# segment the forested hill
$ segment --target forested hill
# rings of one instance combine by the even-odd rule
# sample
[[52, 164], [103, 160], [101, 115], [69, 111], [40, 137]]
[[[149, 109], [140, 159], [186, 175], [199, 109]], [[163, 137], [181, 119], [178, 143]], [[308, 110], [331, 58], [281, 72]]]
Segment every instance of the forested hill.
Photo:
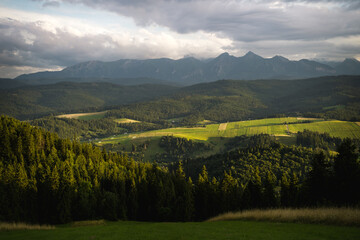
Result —
[[272, 116], [276, 114], [313, 113], [321, 113], [315, 117], [323, 117], [322, 113], [327, 113], [326, 117], [347, 120], [354, 120], [359, 119], [360, 105], [360, 76], [339, 76], [297, 80], [255, 80], [249, 81], [223, 80], [215, 82], [199, 84], [182, 88], [164, 85], [155, 85], [121, 86], [108, 83], [60, 83], [51, 85], [31, 86], [4, 90], [0, 90], [0, 113], [9, 115], [21, 119], [35, 118], [54, 113], [64, 112], [69, 113], [79, 111], [96, 111], [104, 109], [114, 109], [108, 116], [124, 117], [151, 122], [173, 118], [185, 118], [184, 122], [194, 122], [200, 118], [217, 121], [233, 121], [251, 118], [260, 118]]
[[94, 112], [98, 108], [102, 108], [113, 105], [128, 104], [134, 102], [145, 101], [173, 92], [177, 87], [165, 85], [150, 84], [146, 84], [134, 86], [124, 86], [108, 83], [77, 83], [64, 82], [50, 85], [30, 86], [12, 89], [0, 90], [0, 114], [5, 114], [10, 115], [19, 119], [26, 119], [48, 115], [52, 113], [67, 112], [73, 112], [92, 109]]
[[120, 117], [127, 117], [139, 120], [148, 121], [155, 121], [159, 119], [180, 118], [185, 118], [183, 122], [194, 122], [205, 119], [217, 121], [233, 121], [251, 118], [262, 118], [272, 116], [276, 114], [294, 114], [319, 113], [314, 116], [321, 117], [326, 117], [347, 120], [351, 120], [360, 119], [360, 95], [358, 94], [360, 90], [360, 77], [352, 76], [341, 76], [339, 77], [327, 77], [299, 80], [267, 80], [245, 81], [224, 80], [211, 83], [198, 84], [180, 89], [171, 96], [167, 96], [151, 101], [138, 103], [120, 107], [116, 110], [109, 112], [109, 115]]
[[[357, 161], [359, 154], [354, 144], [348, 138], [337, 148], [339, 154], [334, 158], [323, 153], [314, 153], [311, 149], [287, 147], [267, 141], [270, 136], [256, 136], [258, 144], [245, 151], [235, 151], [222, 156], [218, 155], [211, 158], [215, 161], [219, 159], [227, 164], [238, 164], [236, 169], [226, 169], [223, 175], [217, 178], [210, 177], [204, 165], [196, 179], [187, 178], [181, 162], [174, 172], [154, 164], [136, 162], [126, 156], [115, 153], [108, 153], [90, 144], [83, 144], [65, 139], [61, 139], [56, 135], [11, 118], [0, 116], [0, 123], [0, 209], [0, 221], [17, 222], [64, 223], [72, 221], [104, 218], [111, 220], [121, 219], [153, 221], [179, 221], [202, 220], [222, 212], [235, 211], [252, 208], [266, 208], [335, 205], [358, 206], [360, 198], [359, 192], [353, 188], [360, 184], [360, 166]], [[267, 161], [267, 166], [260, 171], [258, 165]], [[238, 173], [233, 171], [240, 168]], [[244, 165], [242, 159], [247, 160]]]

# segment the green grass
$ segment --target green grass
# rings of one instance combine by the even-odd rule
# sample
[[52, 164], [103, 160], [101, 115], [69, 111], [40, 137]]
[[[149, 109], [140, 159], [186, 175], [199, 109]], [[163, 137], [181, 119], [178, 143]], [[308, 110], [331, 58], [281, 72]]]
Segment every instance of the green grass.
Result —
[[[204, 127], [184, 128], [175, 128], [156, 130], [144, 132], [125, 135], [120, 135], [115, 137], [102, 139], [102, 143], [123, 143], [143, 138], [159, 137], [168, 135], [201, 141], [208, 141], [209, 138], [216, 138], [223, 137], [227, 138], [245, 135], [254, 135], [263, 133], [278, 136], [290, 136], [298, 132], [306, 129], [323, 133], [329, 133], [331, 136], [345, 138], [345, 137], [356, 138], [360, 138], [360, 127], [357, 123], [333, 120], [331, 121], [326, 121], [319, 119], [313, 120], [309, 123], [302, 123], [303, 119], [291, 118], [274, 118], [270, 119], [267, 119], [233, 122], [228, 123], [225, 131], [218, 131], [219, 124], [209, 124]], [[289, 128], [290, 135], [289, 135], [288, 130]]]
[[[151, 161], [153, 156], [157, 153], [162, 153], [165, 151], [157, 145], [161, 136], [172, 136], [184, 138], [202, 142], [208, 141], [215, 147], [211, 150], [206, 152], [196, 152], [193, 157], [205, 157], [222, 151], [228, 139], [238, 136], [245, 135], [249, 136], [262, 133], [276, 136], [276, 139], [280, 142], [287, 145], [292, 145], [296, 143], [296, 139], [295, 135], [298, 131], [302, 131], [306, 129], [323, 133], [329, 133], [330, 136], [343, 138], [347, 137], [360, 139], [360, 128], [359, 124], [351, 122], [332, 120], [327, 121], [319, 119], [290, 118], [275, 118], [255, 120], [232, 122], [227, 123], [226, 130], [219, 130], [219, 124], [207, 124], [209, 125], [190, 128], [174, 128], [155, 130], [130, 134], [120, 135], [113, 137], [101, 139], [98, 145], [111, 144], [118, 144], [121, 151], [124, 146], [125, 150], [131, 152], [131, 144], [139, 145], [145, 142], [149, 142], [149, 147], [144, 153], [144, 161]], [[308, 123], [304, 123], [304, 120], [311, 121]]]
[[154, 239], [158, 240], [165, 239], [237, 239], [256, 240], [260, 239], [275, 240], [299, 240], [308, 239], [306, 240], [337, 239], [341, 240], [350, 239], [358, 239], [360, 235], [360, 228], [354, 227], [334, 226], [311, 224], [285, 223], [242, 221], [197, 222], [173, 223], [126, 222], [118, 221], [120, 222], [108, 222], [104, 225], [86, 226], [81, 227], [63, 226], [59, 226], [55, 229], [49, 230], [0, 231], [0, 239], [5, 240], [25, 239], [30, 240], [52, 239], [56, 240], [69, 239], [83, 240], [96, 239], [129, 239], [133, 240], [142, 239]]
[[296, 133], [296, 132], [305, 130], [305, 129], [324, 133], [326, 132], [330, 134], [331, 136], [335, 137], [346, 138], [344, 137], [356, 138], [360, 138], [360, 128], [356, 123], [352, 122], [347, 122], [334, 120], [332, 121], [321, 121], [309, 123], [297, 124], [289, 124], [289, 128], [290, 132]]

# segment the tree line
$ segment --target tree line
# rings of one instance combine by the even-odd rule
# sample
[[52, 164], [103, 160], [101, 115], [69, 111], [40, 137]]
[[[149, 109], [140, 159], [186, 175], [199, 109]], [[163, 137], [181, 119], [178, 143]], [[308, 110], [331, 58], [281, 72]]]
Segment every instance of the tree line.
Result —
[[[252, 171], [246, 171], [246, 179], [234, 172], [231, 167], [218, 176], [212, 176], [204, 164], [197, 176], [192, 178], [187, 175], [187, 162], [179, 162], [174, 169], [155, 164], [137, 162], [125, 155], [116, 153], [109, 153], [90, 144], [60, 138], [56, 135], [3, 115], [0, 119], [0, 199], [0, 221], [20, 221], [44, 223], [65, 223], [70, 221], [103, 218], [111, 220], [176, 221], [202, 220], [222, 212], [246, 209], [324, 204], [355, 205], [359, 204], [359, 195], [355, 190], [359, 183], [359, 174], [358, 151], [350, 139], [345, 141], [338, 148], [339, 153], [332, 162], [326, 155], [313, 154], [310, 158], [309, 170], [305, 177], [300, 178], [298, 174], [283, 174], [280, 179], [270, 168], [264, 175], [259, 166], [248, 164]], [[275, 145], [268, 146], [264, 140], [265, 146], [248, 148], [238, 155], [234, 153], [224, 162], [240, 161], [255, 154], [257, 158], [267, 151], [269, 157], [271, 150], [276, 156]], [[317, 179], [328, 186], [320, 197], [310, 198], [313, 192], [322, 187]], [[279, 145], [284, 154], [280, 161], [286, 165], [289, 148]], [[305, 155], [298, 155], [299, 160]]]

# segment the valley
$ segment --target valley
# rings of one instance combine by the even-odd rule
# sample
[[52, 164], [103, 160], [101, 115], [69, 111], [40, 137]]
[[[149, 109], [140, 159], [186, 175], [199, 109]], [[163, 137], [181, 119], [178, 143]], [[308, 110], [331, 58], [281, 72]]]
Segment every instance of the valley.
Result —
[[266, 0], [209, 1], [154, 0], [140, 1], [50, 0], [14, 1], [4, 0], [0, 5], [0, 239], [80, 239], [84, 240], [113, 239], [213, 239], [327, 240], [331, 239], [358, 240], [360, 235], [360, 69], [360, 23], [360, 1], [348, 0]]
[[[141, 149], [140, 151], [143, 155], [145, 161], [156, 161], [157, 155], [165, 152], [159, 146], [160, 138], [164, 136], [183, 138], [197, 142], [204, 142], [208, 144], [212, 147], [206, 151], [202, 149], [195, 151], [193, 157], [206, 156], [218, 153], [226, 150], [225, 145], [233, 138], [243, 136], [251, 136], [261, 134], [267, 134], [274, 137], [279, 142], [289, 145], [296, 144], [296, 134], [305, 130], [321, 133], [328, 133], [331, 137], [360, 139], [360, 127], [357, 123], [334, 120], [329, 120], [310, 118], [289, 117], [285, 118], [276, 118], [253, 120], [203, 125], [192, 127], [181, 127], [164, 129], [148, 131], [136, 133], [128, 133], [100, 139], [94, 142], [97, 146], [102, 146], [109, 150], [116, 151], [123, 151], [132, 152], [133, 146], [138, 146], [137, 149]], [[144, 143], [147, 147], [144, 149]]]
[[[100, 221], [99, 231], [110, 225], [122, 230], [128, 224], [137, 224], [136, 230], [147, 228], [144, 222], [166, 222], [157, 224], [161, 229], [170, 222], [188, 222], [189, 227], [206, 228], [208, 223], [196, 223], [229, 211], [242, 211], [247, 209], [292, 208], [322, 206], [326, 203], [338, 206], [356, 206], [360, 194], [353, 190], [353, 183], [359, 180], [358, 149], [360, 145], [360, 97], [358, 93], [360, 85], [358, 76], [335, 76], [297, 80], [255, 80], [249, 81], [223, 80], [184, 87], [163, 85], [146, 85], [124, 86], [107, 83], [60, 83], [49, 85], [18, 87], [2, 90], [0, 110], [3, 115], [0, 119], [0, 144], [5, 147], [0, 149], [0, 207], [0, 220], [56, 224], [56, 229], [36, 231], [49, 231], [47, 237], [53, 237], [54, 231], [59, 238], [74, 236], [65, 224], [86, 220], [102, 219], [121, 222], [110, 222]], [[212, 222], [214, 228], [230, 223], [230, 229], [240, 223], [255, 225], [247, 220]], [[14, 229], [4, 235], [6, 239], [21, 236], [21, 232]], [[295, 222], [292, 233], [303, 232], [304, 225]], [[95, 226], [84, 226], [92, 237]], [[167, 239], [175, 231], [171, 229], [165, 234]], [[206, 234], [201, 236], [215, 235], [205, 229]], [[152, 236], [159, 238], [159, 232], [155, 231]], [[40, 238], [35, 231], [32, 238]], [[254, 231], [248, 231], [250, 235], [255, 236]], [[285, 236], [281, 234], [276, 237], [280, 239]], [[22, 121], [5, 115], [15, 116]], [[350, 226], [357, 221], [351, 220]], [[178, 223], [172, 223], [176, 228]]]

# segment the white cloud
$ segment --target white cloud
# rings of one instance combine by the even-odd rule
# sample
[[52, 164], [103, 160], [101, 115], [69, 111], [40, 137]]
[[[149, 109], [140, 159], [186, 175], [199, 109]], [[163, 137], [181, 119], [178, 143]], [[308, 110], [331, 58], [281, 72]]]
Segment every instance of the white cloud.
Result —
[[58, 67], [46, 68], [39, 68], [28, 66], [0, 66], [0, 74], [1, 78], [14, 78], [20, 75], [30, 73], [42, 71], [58, 71], [62, 69], [63, 68]]
[[[123, 28], [120, 24], [107, 28], [85, 21], [67, 17], [64, 18], [25, 12], [10, 9], [6, 14], [0, 8], [0, 26], [2, 33], [0, 37], [0, 66], [7, 66], [6, 70], [11, 66], [17, 66], [12, 75], [19, 72], [19, 67], [29, 67], [21, 69], [45, 68], [44, 69], [64, 67], [80, 62], [92, 60], [112, 61], [124, 58], [138, 58], [138, 59], [167, 57], [172, 58], [180, 58], [187, 54], [197, 57], [210, 57], [224, 52], [224, 47], [232, 44], [232, 40], [217, 37], [213, 34], [200, 31], [196, 33], [181, 34], [153, 25], [146, 28]], [[12, 19], [6, 18], [6, 15], [11, 15]]]
[[250, 50], [265, 57], [281, 55], [291, 59], [318, 58], [340, 61], [347, 57], [360, 57], [360, 1], [350, 0], [319, 0], [315, 1], [305, 0], [280, 0], [276, 1], [254, 0], [131, 0], [118, 1], [114, 0], [103, 1], [93, 0], [67, 0], [47, 1], [37, 0], [36, 6], [40, 5], [39, 9], [26, 10], [0, 7], [0, 66], [8, 71], [15, 65], [14, 72], [36, 69], [56, 69], [84, 61], [95, 60], [111, 61], [123, 58], [132, 58], [139, 59], [167, 57], [177, 59], [188, 55], [200, 58], [214, 57], [225, 51], [239, 57]]

